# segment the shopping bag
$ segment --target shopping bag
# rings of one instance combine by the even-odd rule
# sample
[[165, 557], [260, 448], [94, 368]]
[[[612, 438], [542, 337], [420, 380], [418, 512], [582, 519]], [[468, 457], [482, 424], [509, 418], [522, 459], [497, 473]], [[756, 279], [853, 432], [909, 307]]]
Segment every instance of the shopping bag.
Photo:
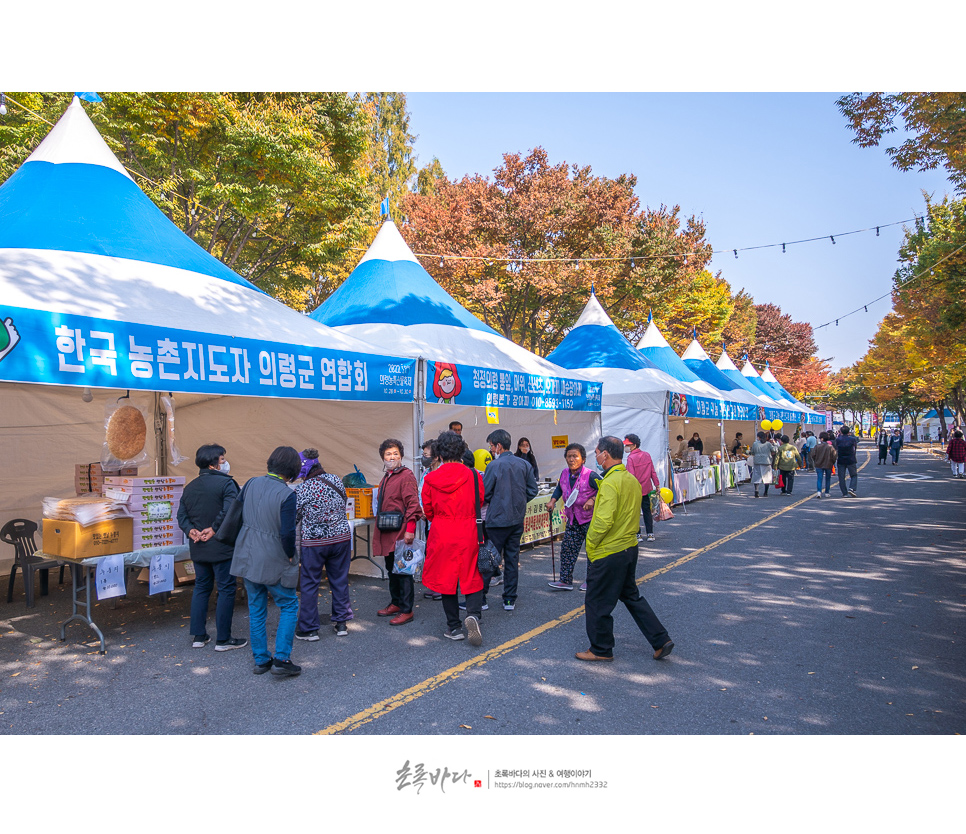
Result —
[[393, 572], [399, 575], [407, 575], [420, 578], [425, 556], [425, 542], [416, 538], [411, 544], [407, 544], [401, 539], [396, 542], [394, 555]]
[[657, 512], [654, 516], [654, 521], [661, 521], [673, 519], [674, 515], [667, 503], [659, 497], [659, 507]]

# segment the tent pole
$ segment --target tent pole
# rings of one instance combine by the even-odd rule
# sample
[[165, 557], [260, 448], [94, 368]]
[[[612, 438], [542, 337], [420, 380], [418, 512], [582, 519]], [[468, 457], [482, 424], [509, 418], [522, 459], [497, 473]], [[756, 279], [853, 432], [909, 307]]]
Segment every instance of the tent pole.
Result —
[[416, 362], [416, 381], [414, 419], [414, 438], [415, 442], [414, 453], [414, 465], [416, 461], [415, 453], [419, 449], [421, 457], [421, 447], [424, 440], [425, 396], [424, 378], [425, 374], [425, 361], [421, 356]]
[[156, 446], [156, 475], [163, 476], [168, 474], [167, 463], [165, 431], [166, 421], [166, 414], [163, 410], [160, 401], [160, 393], [155, 391], [153, 400], [154, 406], [154, 423]]
[[723, 496], [725, 491], [724, 482], [724, 478], [726, 473], [727, 461], [725, 452], [726, 446], [724, 422], [724, 407], [723, 402], [719, 402], [721, 420], [719, 420], [720, 450], [719, 475], [719, 493]]

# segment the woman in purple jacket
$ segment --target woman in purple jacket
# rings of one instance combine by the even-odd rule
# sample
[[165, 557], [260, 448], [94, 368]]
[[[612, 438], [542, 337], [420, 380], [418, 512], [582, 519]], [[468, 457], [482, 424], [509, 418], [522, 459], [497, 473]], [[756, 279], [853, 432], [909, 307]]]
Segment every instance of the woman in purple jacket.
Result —
[[548, 583], [553, 590], [573, 590], [573, 571], [592, 519], [598, 475], [585, 466], [586, 452], [582, 444], [572, 443], [566, 447], [565, 458], [568, 468], [562, 472], [548, 507], [549, 513], [553, 512], [557, 500], [562, 498], [567, 525], [561, 548], [561, 558], [560, 579]]

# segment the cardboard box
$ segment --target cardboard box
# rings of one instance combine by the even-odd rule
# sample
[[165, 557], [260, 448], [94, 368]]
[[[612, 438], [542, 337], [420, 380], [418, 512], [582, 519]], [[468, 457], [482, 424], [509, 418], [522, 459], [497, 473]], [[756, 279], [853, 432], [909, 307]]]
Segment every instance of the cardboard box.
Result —
[[103, 491], [104, 477], [136, 476], [138, 471], [137, 467], [125, 468], [118, 470], [110, 470], [104, 471], [101, 463], [92, 463], [88, 464], [75, 464], [75, 492], [79, 495], [94, 493], [99, 494]]
[[195, 579], [195, 572], [194, 563], [190, 560], [185, 561], [176, 562], [174, 566], [174, 580], [176, 585], [184, 585], [194, 583]]
[[104, 496], [130, 504], [132, 503], [162, 500], [179, 501], [183, 491], [183, 487], [173, 486], [140, 487], [138, 488], [118, 487], [105, 484], [102, 489]]
[[127, 517], [101, 522], [85, 527], [76, 522], [44, 518], [43, 523], [43, 552], [49, 555], [73, 558], [83, 558], [129, 552], [133, 549], [133, 521]]

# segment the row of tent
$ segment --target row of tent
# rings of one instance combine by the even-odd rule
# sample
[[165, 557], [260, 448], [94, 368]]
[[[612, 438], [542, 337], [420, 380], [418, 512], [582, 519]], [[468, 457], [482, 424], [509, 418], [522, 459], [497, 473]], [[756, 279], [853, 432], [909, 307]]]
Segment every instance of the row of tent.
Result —
[[372, 482], [380, 477], [379, 443], [388, 436], [403, 440], [408, 458], [418, 458], [418, 444], [458, 419], [471, 447], [485, 446], [485, 437], [496, 425], [530, 439], [543, 476], [555, 477], [563, 465], [563, 446], [576, 440], [591, 449], [602, 433], [637, 432], [663, 468], [670, 432], [682, 421], [822, 418], [795, 401], [767, 372], [760, 379], [748, 363], [742, 373], [724, 355], [715, 367], [696, 343], [679, 359], [651, 322], [638, 350], [624, 339], [593, 295], [576, 326], [553, 354], [543, 359], [510, 341], [464, 309], [425, 271], [392, 222], [386, 222], [350, 277], [311, 315], [300, 314], [264, 293], [188, 238], [145, 195], [109, 149], [76, 98], [46, 138], [0, 189], [0, 449], [6, 476], [0, 486], [0, 519], [38, 516], [42, 497], [70, 492], [75, 464], [100, 460], [107, 412], [122, 400], [156, 417], [141, 473], [194, 474], [193, 451], [205, 442], [221, 442], [239, 480], [263, 472], [268, 453], [279, 444], [320, 448], [325, 467], [342, 475], [358, 465]]

